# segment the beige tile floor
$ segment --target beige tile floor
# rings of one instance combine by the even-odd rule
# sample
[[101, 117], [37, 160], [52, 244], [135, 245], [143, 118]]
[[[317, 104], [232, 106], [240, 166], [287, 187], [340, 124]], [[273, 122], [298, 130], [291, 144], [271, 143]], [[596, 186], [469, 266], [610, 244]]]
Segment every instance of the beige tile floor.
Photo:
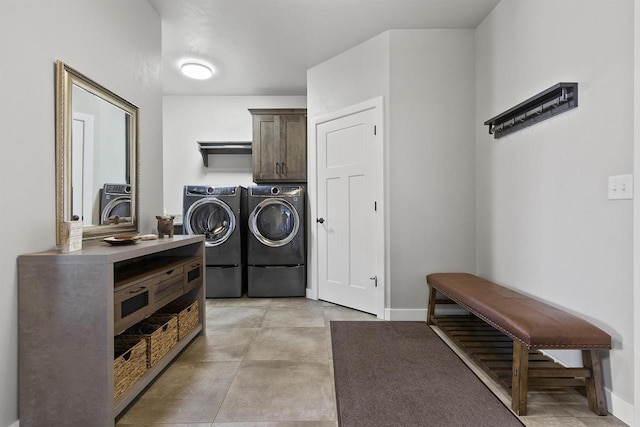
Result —
[[[378, 320], [373, 316], [324, 302], [297, 298], [273, 299], [210, 299], [206, 301], [207, 335], [197, 338], [131, 406], [116, 422], [119, 427], [337, 427], [337, 421], [329, 324], [330, 320]], [[613, 416], [599, 417], [587, 409], [585, 398], [575, 392], [550, 393], [530, 392], [529, 415], [520, 419], [528, 426], [625, 426]], [[508, 403], [507, 393], [481, 373], [477, 372], [502, 400]]]

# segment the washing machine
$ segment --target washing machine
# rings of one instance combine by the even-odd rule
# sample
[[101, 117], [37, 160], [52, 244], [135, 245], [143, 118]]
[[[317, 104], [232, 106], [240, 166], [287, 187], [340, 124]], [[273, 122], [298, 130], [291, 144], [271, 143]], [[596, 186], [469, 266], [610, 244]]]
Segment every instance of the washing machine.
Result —
[[246, 252], [245, 248], [246, 198], [246, 188], [239, 186], [214, 186], [188, 185], [184, 187], [183, 204], [183, 234], [190, 235], [205, 235], [206, 291], [206, 298], [218, 298], [241, 297], [246, 290]]
[[304, 188], [300, 186], [282, 185], [260, 185], [248, 187], [248, 218], [247, 247], [248, 297], [275, 297], [306, 296], [305, 246], [305, 205]]
[[100, 191], [100, 224], [109, 224], [112, 220], [109, 219], [116, 216], [119, 217], [121, 222], [126, 222], [131, 220], [131, 186], [127, 184], [122, 184], [106, 183]]

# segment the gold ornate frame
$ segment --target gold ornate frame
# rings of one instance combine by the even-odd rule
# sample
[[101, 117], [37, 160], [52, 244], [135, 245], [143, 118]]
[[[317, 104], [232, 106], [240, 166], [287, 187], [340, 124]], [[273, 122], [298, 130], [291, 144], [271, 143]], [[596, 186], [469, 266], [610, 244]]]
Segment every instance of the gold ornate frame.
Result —
[[127, 128], [129, 147], [129, 157], [128, 161], [131, 192], [131, 221], [119, 224], [88, 226], [83, 227], [83, 240], [92, 240], [117, 235], [137, 233], [139, 229], [139, 203], [138, 126], [139, 108], [60, 61], [56, 61], [56, 68], [56, 184], [56, 244], [61, 245], [63, 222], [71, 220], [72, 195], [71, 167], [72, 163], [72, 124], [73, 108], [72, 91], [74, 85], [79, 87], [124, 111], [130, 118]]

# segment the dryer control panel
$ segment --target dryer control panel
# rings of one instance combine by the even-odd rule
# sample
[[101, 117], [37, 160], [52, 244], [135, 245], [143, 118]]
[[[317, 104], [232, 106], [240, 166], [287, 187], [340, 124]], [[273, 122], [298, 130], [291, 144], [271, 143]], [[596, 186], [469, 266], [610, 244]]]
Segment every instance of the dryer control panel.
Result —
[[251, 195], [256, 196], [263, 196], [267, 197], [278, 196], [300, 196], [302, 189], [300, 186], [253, 186], [255, 187], [250, 187]]
[[130, 185], [124, 184], [112, 184], [108, 183], [103, 185], [103, 190], [105, 194], [117, 194], [122, 195], [131, 193], [131, 189]]
[[219, 196], [226, 196], [235, 195], [238, 187], [228, 187], [220, 186], [222, 187], [210, 186], [186, 186], [185, 193], [186, 191], [186, 195], [196, 195]]

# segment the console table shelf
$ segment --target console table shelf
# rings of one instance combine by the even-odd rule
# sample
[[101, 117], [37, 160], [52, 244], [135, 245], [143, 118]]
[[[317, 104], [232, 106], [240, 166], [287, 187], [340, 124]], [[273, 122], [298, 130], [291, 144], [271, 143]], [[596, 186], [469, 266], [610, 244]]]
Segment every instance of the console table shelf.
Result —
[[[85, 246], [79, 251], [65, 254], [55, 251], [24, 255], [18, 257], [19, 291], [19, 404], [20, 426], [58, 426], [63, 425], [104, 426], [114, 425], [115, 417], [129, 405], [195, 337], [205, 333], [204, 276], [204, 238], [200, 236], [175, 236], [169, 239], [142, 241], [134, 245], [116, 246], [100, 243]], [[114, 328], [114, 292], [124, 282], [148, 280], [152, 284], [160, 280], [158, 271], [180, 265], [185, 264], [183, 297], [199, 302], [199, 325], [174, 347], [116, 402], [114, 402], [114, 335], [118, 332]], [[197, 287], [187, 282], [186, 266], [197, 269], [199, 263], [201, 272]], [[165, 302], [158, 300], [155, 305], [151, 289], [149, 312], [161, 308]], [[171, 281], [173, 289], [179, 279], [175, 274]]]

